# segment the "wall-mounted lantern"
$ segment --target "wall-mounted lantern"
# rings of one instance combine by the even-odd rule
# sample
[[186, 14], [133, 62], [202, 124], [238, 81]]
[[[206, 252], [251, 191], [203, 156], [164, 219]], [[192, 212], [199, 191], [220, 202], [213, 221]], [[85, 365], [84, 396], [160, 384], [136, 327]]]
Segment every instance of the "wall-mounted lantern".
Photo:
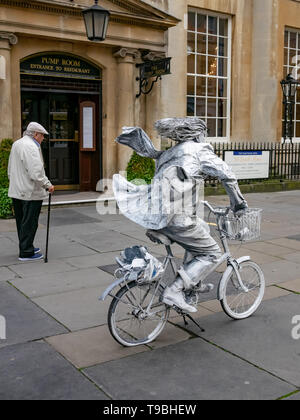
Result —
[[285, 143], [288, 138], [292, 144], [293, 139], [293, 127], [295, 99], [298, 86], [300, 86], [300, 82], [293, 78], [292, 74], [288, 74], [287, 77], [280, 82], [282, 88], [283, 94], [284, 115], [283, 130], [283, 138]]
[[98, 0], [95, 0], [95, 4], [91, 7], [86, 9], [82, 12], [85, 24], [87, 36], [89, 40], [94, 41], [103, 41], [105, 40], [110, 16], [110, 12], [98, 5]]

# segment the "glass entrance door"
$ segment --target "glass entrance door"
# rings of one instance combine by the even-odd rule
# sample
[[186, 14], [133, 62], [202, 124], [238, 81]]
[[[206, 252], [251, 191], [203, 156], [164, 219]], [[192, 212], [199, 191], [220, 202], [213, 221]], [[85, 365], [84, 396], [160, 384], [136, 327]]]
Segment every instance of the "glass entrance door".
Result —
[[50, 169], [51, 179], [55, 185], [70, 185], [79, 184], [79, 162], [78, 123], [79, 119], [78, 102], [78, 95], [74, 94], [49, 94], [49, 117]]
[[24, 130], [30, 121], [36, 121], [43, 125], [49, 132], [49, 140], [43, 142], [42, 146], [45, 163], [46, 174], [54, 185], [68, 185], [74, 187], [79, 186], [79, 99], [78, 94], [70, 93], [22, 92], [22, 125]]

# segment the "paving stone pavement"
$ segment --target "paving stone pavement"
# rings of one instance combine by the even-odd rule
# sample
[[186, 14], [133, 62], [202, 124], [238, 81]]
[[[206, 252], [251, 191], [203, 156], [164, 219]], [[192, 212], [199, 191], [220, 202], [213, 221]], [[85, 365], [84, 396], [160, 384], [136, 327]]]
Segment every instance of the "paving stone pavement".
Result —
[[[172, 311], [165, 329], [155, 342], [135, 348], [124, 348], [112, 339], [107, 326], [107, 313], [110, 300], [100, 303], [98, 297], [113, 280], [113, 273], [116, 267], [114, 257], [125, 247], [139, 244], [144, 245], [159, 259], [166, 254], [163, 246], [150, 243], [143, 229], [118, 214], [99, 215], [94, 206], [52, 209], [49, 251], [49, 262], [21, 263], [18, 259], [18, 242], [14, 220], [0, 220], [0, 320], [6, 320], [6, 338], [0, 337], [0, 399], [40, 399], [145, 400], [226, 400], [275, 399], [300, 400], [299, 356], [300, 352], [300, 328], [295, 321], [300, 318], [300, 219], [294, 216], [299, 213], [300, 191], [265, 194], [250, 194], [246, 197], [251, 207], [264, 208], [261, 240], [241, 246], [232, 243], [231, 249], [234, 256], [250, 255], [263, 269], [267, 286], [264, 301], [255, 315], [245, 321], [233, 321], [224, 314], [217, 298], [217, 288], [201, 298], [195, 318], [205, 329], [204, 334], [190, 322], [185, 326], [182, 318]], [[35, 245], [44, 248], [47, 214], [45, 209], [41, 216]], [[184, 253], [180, 246], [174, 245], [173, 249], [177, 264], [181, 264]], [[227, 196], [209, 197], [211, 204], [224, 205], [228, 203]], [[221, 276], [221, 268], [208, 279], [216, 286]], [[173, 278], [170, 271], [167, 279]]]
[[292, 338], [292, 319], [294, 315], [299, 313], [300, 296], [294, 293], [289, 293], [291, 294], [263, 302], [259, 309], [253, 317], [237, 322], [227, 319], [222, 312], [204, 319], [200, 318], [200, 322], [205, 325], [206, 332], [202, 333], [191, 322], [187, 329], [197, 335], [202, 337], [207, 341], [217, 346], [225, 349], [231, 353], [268, 372], [290, 384], [300, 388], [300, 372], [299, 368], [300, 362], [299, 341]]
[[217, 347], [198, 338], [148, 352], [111, 362], [102, 364], [85, 369], [84, 372], [96, 383], [117, 399], [126, 400], [136, 399], [141, 400], [219, 400], [276, 399], [282, 395], [286, 395], [295, 390], [295, 387], [268, 373]]
[[29, 299], [22, 294], [10, 284], [5, 282], [0, 282], [0, 300], [1, 316], [4, 316], [6, 321], [6, 340], [0, 340], [0, 348], [14, 344], [26, 342], [69, 331], [64, 326], [59, 323]]
[[3, 348], [0, 352], [1, 363], [0, 368], [1, 385], [0, 390], [0, 400], [6, 400], [105, 400], [109, 398], [75, 368], [60, 355], [49, 345], [43, 341], [33, 341]]

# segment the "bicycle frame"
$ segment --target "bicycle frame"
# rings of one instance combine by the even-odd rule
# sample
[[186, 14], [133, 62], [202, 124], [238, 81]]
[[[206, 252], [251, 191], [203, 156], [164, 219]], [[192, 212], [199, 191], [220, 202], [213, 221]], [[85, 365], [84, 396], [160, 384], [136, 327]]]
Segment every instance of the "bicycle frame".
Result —
[[[189, 312], [176, 304], [176, 300], [170, 302], [164, 298], [165, 289], [172, 284], [181, 276], [188, 275], [188, 262], [191, 256], [187, 249], [182, 266], [179, 270], [171, 248], [171, 240], [166, 236], [150, 229], [147, 235], [154, 242], [165, 245], [166, 253], [162, 263], [150, 265], [144, 269], [145, 264], [134, 263], [134, 258], [128, 259], [123, 258], [130, 253], [125, 250], [117, 260], [120, 268], [115, 271], [115, 280], [105, 291], [99, 299], [103, 300], [109, 295], [112, 299], [108, 309], [108, 328], [113, 338], [120, 344], [127, 347], [131, 347], [149, 343], [156, 339], [163, 330], [169, 318], [171, 309], [183, 317], [185, 325], [187, 325], [186, 318], [190, 319], [202, 332], [206, 331], [192, 317]], [[233, 238], [238, 238], [238, 231], [241, 221], [233, 218], [228, 209], [211, 208], [216, 217], [216, 226], [223, 248], [224, 252], [216, 263], [210, 263], [210, 269], [204, 278], [198, 277], [191, 288], [184, 290], [182, 298], [195, 307], [201, 302], [200, 294], [213, 290], [204, 280], [223, 263], [227, 265], [217, 288], [217, 296], [224, 311], [230, 318], [238, 320], [248, 318], [256, 311], [262, 301], [265, 288], [264, 274], [256, 263], [249, 261], [251, 257], [247, 256], [235, 259], [231, 254], [228, 242]], [[156, 267], [156, 277], [151, 277], [148, 272], [150, 267]], [[172, 271], [170, 279], [169, 272], [169, 264]], [[230, 224], [232, 220], [236, 225]], [[120, 291], [115, 287], [120, 286]]]
[[[210, 209], [211, 212], [217, 216], [217, 228], [224, 251], [224, 253], [215, 265], [212, 266], [202, 281], [215, 271], [222, 264], [227, 261], [227, 268], [225, 271], [219, 284], [218, 295], [218, 299], [222, 300], [224, 295], [223, 286], [228, 276], [231, 275], [232, 270], [234, 270], [240, 286], [244, 292], [248, 292], [248, 290], [242, 282], [239, 272], [239, 267], [241, 263], [250, 260], [250, 256], [246, 256], [236, 259], [232, 257], [229, 247], [226, 235], [222, 228], [221, 221], [221, 217], [227, 213], [223, 211], [215, 211], [207, 202], [203, 202], [204, 205]], [[157, 291], [163, 282], [165, 272], [170, 263], [175, 277], [177, 273], [177, 268], [170, 245], [165, 245], [167, 254], [163, 262], [163, 271], [160, 277], [156, 282], [156, 288], [150, 303], [147, 308], [147, 312], [149, 308], [150, 308]], [[110, 293], [115, 288], [123, 283], [127, 283], [129, 277], [125, 275], [114, 282], [109, 286], [99, 298], [99, 300], [104, 301], [107, 296], [116, 297]], [[186, 259], [186, 254], [184, 260]]]

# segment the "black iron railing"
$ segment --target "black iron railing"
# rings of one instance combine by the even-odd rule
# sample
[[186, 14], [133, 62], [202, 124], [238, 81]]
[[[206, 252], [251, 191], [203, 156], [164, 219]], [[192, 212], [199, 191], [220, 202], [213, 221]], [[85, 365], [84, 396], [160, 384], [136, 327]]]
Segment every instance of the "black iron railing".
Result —
[[[240, 180], [239, 183], [259, 182], [263, 182], [267, 179], [272, 180], [300, 180], [300, 143], [292, 144], [268, 143], [244, 142], [239, 143], [220, 143], [212, 144], [216, 153], [220, 158], [224, 159], [224, 151], [270, 151], [269, 174], [269, 178], [262, 179]], [[220, 182], [216, 179], [210, 177], [206, 179], [206, 185], [215, 185]]]

